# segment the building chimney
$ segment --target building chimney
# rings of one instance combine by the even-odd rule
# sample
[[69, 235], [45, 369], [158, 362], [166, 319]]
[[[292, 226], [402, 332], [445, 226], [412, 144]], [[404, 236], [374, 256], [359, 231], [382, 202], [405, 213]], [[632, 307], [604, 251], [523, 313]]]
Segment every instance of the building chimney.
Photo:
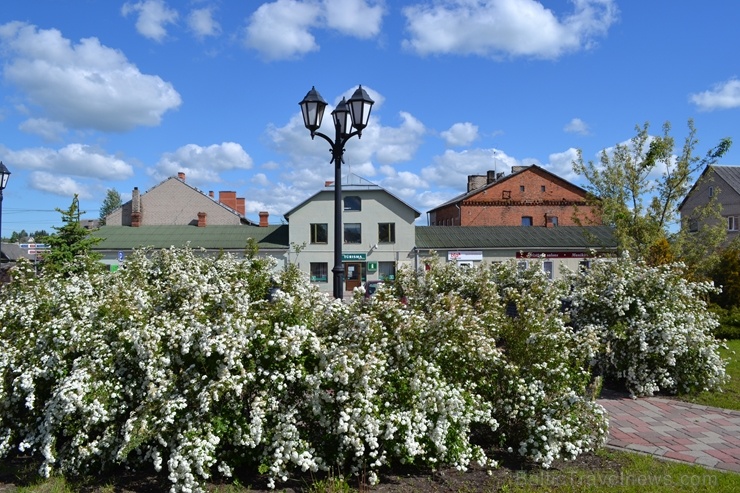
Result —
[[204, 212], [198, 212], [197, 217], [198, 215], [198, 222], [197, 226], [200, 227], [206, 227], [206, 220], [207, 214]]
[[329, 187], [333, 186], [334, 182], [335, 181], [325, 181], [325, 185], [323, 186], [328, 187]]
[[268, 222], [269, 214], [267, 211], [260, 211], [259, 214], [259, 226], [262, 227], [266, 227], [268, 226]]
[[140, 195], [138, 187], [134, 187], [132, 194], [132, 201], [131, 224], [132, 227], [139, 227], [141, 224], [141, 206]]
[[468, 184], [467, 191], [469, 192], [482, 187], [486, 185], [486, 175], [468, 175]]
[[186, 178], [186, 176], [184, 172], [178, 172], [177, 177], [184, 182]]
[[213, 199], [214, 197], [214, 193], [213, 191], [209, 191], [208, 194], [209, 197]]
[[234, 210], [237, 210], [236, 195], [236, 191], [219, 191], [219, 203]]
[[487, 173], [487, 184], [490, 184], [495, 182], [496, 180], [497, 182], [497, 175], [495, 170], [489, 170]]
[[236, 210], [240, 215], [244, 216], [245, 214], [245, 198], [236, 197]]

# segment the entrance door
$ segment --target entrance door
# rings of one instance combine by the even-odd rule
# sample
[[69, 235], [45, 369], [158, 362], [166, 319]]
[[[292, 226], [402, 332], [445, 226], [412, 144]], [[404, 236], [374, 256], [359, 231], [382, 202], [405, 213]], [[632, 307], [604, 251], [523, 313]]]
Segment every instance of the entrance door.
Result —
[[345, 263], [345, 290], [350, 291], [357, 287], [361, 287], [362, 277], [362, 263]]

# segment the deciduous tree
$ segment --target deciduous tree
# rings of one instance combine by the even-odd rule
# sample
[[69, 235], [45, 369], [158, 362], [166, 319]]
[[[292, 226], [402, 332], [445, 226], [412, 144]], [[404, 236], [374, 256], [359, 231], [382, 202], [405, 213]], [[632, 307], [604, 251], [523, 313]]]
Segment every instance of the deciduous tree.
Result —
[[730, 148], [731, 138], [724, 138], [702, 158], [695, 155], [695, 149], [698, 143], [693, 120], [688, 120], [688, 133], [679, 154], [675, 154], [675, 140], [670, 134], [671, 126], [668, 122], [663, 125], [663, 135], [653, 137], [649, 132], [649, 123], [636, 127], [636, 135], [626, 144], [618, 144], [613, 148], [602, 151], [599, 162], [584, 162], [581, 150], [573, 164], [574, 171], [588, 180], [587, 190], [600, 199], [594, 201], [594, 206], [600, 209], [604, 223], [614, 226], [621, 248], [628, 251], [636, 258], [647, 258], [651, 248], [669, 235], [669, 228], [679, 223], [677, 207], [688, 191], [695, 173], [706, 166], [717, 162]]
[[122, 205], [122, 201], [120, 193], [114, 189], [108, 189], [104, 200], [101, 206], [99, 219], [101, 225], [105, 225], [106, 217], [113, 211], [118, 208]]

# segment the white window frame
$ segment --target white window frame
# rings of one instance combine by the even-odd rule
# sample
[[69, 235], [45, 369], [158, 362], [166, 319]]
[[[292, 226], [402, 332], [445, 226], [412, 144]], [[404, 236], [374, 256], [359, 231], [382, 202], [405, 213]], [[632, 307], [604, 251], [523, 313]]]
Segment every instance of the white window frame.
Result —
[[728, 221], [728, 225], [727, 230], [730, 231], [738, 231], [738, 216], [727, 216]]

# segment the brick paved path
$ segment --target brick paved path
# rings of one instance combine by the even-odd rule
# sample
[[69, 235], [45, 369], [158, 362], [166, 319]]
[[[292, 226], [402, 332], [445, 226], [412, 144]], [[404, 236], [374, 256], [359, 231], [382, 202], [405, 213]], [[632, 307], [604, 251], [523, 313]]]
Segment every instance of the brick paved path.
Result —
[[614, 394], [604, 391], [598, 401], [608, 412], [610, 423], [609, 439], [606, 446], [645, 453], [678, 461], [692, 463], [726, 471], [740, 472], [740, 412], [687, 403], [675, 400], [656, 397], [632, 399], [623, 394]]

